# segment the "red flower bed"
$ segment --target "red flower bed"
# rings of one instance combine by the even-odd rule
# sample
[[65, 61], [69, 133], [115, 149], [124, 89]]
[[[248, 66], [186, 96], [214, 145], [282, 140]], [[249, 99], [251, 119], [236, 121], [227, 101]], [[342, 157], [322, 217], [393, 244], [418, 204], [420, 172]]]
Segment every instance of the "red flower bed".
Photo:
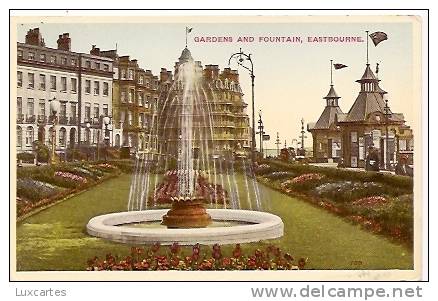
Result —
[[224, 255], [220, 247], [217, 243], [207, 252], [201, 253], [201, 246], [198, 244], [194, 245], [190, 255], [185, 255], [177, 243], [172, 244], [169, 248], [170, 252], [160, 253], [161, 246], [157, 243], [147, 249], [131, 247], [131, 255], [119, 260], [111, 254], [107, 254], [104, 260], [95, 257], [87, 261], [87, 271], [94, 271], [115, 270], [132, 271], [181, 270], [293, 270], [304, 269], [307, 259], [301, 258], [295, 265], [293, 256], [288, 253], [284, 253], [277, 247], [271, 245], [264, 250], [257, 249], [253, 253], [245, 254], [238, 243], [229, 256]]
[[[177, 170], [167, 171], [164, 177], [163, 182], [155, 189], [154, 194], [150, 196], [149, 201], [150, 204], [168, 204], [172, 203], [172, 198], [178, 197], [178, 174]], [[195, 186], [195, 196], [202, 197], [207, 203], [216, 202], [221, 204], [229, 202], [228, 192], [219, 184], [215, 185], [208, 182], [206, 178], [200, 174], [195, 174], [196, 181]]]
[[373, 207], [382, 205], [387, 203], [387, 199], [385, 197], [379, 196], [370, 196], [372, 197], [368, 197], [362, 198], [352, 202], [351, 204], [355, 206], [366, 207]]

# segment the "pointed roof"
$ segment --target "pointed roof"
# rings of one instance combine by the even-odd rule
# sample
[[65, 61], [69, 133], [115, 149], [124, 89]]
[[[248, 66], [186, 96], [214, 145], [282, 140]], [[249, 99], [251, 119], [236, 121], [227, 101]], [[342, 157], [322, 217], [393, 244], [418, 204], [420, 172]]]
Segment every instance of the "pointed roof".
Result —
[[335, 119], [337, 114], [341, 114], [343, 113], [339, 106], [326, 106], [318, 120], [313, 127], [312, 130], [331, 129], [335, 123]]
[[[367, 64], [365, 71], [361, 79], [356, 81], [362, 84], [372, 82], [374, 82], [374, 89], [370, 90], [361, 90], [355, 101], [350, 109], [347, 114], [342, 116], [338, 116], [338, 122], [363, 122], [368, 120], [369, 115], [376, 112], [380, 112], [381, 114], [385, 114], [385, 101], [383, 97], [387, 92], [380, 88], [378, 84], [379, 81], [370, 68], [369, 64]], [[394, 114], [390, 109], [388, 113], [392, 114], [390, 118], [391, 121], [403, 122], [404, 120], [403, 116], [399, 114]]]
[[361, 79], [356, 81], [356, 82], [360, 82], [379, 81], [373, 72], [370, 67], [370, 64], [366, 64], [366, 68], [363, 75], [362, 75]]
[[334, 88], [333, 83], [331, 86], [330, 84], [330, 89], [327, 95], [327, 96], [324, 97], [324, 99], [338, 99], [340, 98], [337, 94]]

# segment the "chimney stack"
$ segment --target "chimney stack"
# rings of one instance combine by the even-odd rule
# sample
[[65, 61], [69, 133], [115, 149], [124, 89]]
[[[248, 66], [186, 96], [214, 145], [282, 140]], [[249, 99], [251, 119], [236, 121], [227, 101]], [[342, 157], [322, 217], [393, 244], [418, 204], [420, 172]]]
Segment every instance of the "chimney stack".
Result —
[[70, 51], [71, 51], [71, 40], [69, 36], [69, 33], [64, 33], [61, 35], [59, 35], [59, 37], [57, 41], [58, 47], [59, 50]]
[[99, 56], [101, 55], [100, 50], [101, 49], [95, 46], [97, 45], [92, 45], [92, 49], [90, 50], [90, 54], [92, 55]]
[[25, 43], [27, 44], [44, 47], [45, 45], [44, 41], [38, 27], [33, 29], [29, 29], [26, 35], [25, 39]]

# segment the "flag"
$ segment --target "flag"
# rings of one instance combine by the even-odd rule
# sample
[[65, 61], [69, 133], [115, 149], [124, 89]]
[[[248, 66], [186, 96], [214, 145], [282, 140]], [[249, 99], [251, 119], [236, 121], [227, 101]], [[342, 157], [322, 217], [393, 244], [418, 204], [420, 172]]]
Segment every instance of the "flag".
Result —
[[333, 65], [335, 69], [336, 70], [341, 69], [349, 66], [343, 64], [337, 63], [335, 64], [333, 64]]
[[192, 28], [186, 27], [186, 32], [189, 33], [194, 29]]
[[371, 34], [369, 36], [372, 40], [375, 46], [376, 46], [381, 42], [388, 39], [387, 34], [383, 32], [378, 31]]

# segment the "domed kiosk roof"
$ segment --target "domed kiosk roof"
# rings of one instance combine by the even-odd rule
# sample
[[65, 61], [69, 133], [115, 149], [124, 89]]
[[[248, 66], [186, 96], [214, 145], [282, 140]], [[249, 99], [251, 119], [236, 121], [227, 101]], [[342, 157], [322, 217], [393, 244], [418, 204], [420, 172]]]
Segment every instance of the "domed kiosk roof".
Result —
[[193, 61], [193, 60], [190, 50], [186, 47], [185, 47], [182, 52], [180, 58], [179, 56], [179, 61], [180, 63], [184, 63], [189, 61]]

